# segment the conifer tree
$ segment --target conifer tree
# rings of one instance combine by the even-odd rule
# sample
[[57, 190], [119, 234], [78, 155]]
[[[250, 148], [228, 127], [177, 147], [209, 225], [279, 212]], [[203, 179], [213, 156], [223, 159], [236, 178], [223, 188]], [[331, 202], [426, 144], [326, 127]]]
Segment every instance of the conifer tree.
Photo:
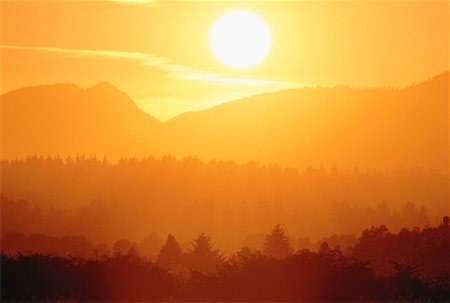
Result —
[[158, 259], [158, 263], [159, 263], [164, 267], [170, 269], [175, 269], [180, 265], [181, 259], [182, 253], [181, 255], [181, 250], [179, 244], [174, 236], [170, 233], [167, 238], [165, 244], [161, 247]]
[[270, 234], [266, 235], [264, 244], [263, 251], [267, 256], [272, 257], [278, 259], [286, 258], [292, 254], [292, 248], [287, 237], [285, 232], [278, 223], [272, 230]]
[[196, 270], [204, 274], [210, 273], [216, 270], [218, 265], [220, 265], [224, 260], [222, 253], [217, 249], [213, 249], [214, 245], [211, 241], [211, 238], [202, 233], [198, 238], [196, 238], [192, 244], [193, 248], [186, 256], [186, 260], [189, 268]]

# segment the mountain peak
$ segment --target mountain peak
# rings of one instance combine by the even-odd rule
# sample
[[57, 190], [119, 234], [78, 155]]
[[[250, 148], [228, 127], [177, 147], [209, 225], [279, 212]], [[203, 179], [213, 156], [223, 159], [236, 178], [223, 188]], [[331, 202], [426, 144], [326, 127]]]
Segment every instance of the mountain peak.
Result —
[[113, 84], [109, 82], [98, 82], [98, 83], [90, 87], [86, 88], [86, 92], [88, 92], [103, 95], [126, 95], [124, 92], [119, 89]]
[[92, 90], [109, 91], [119, 91], [119, 90], [116, 86], [109, 82], [100, 82], [86, 89], [88, 90]]

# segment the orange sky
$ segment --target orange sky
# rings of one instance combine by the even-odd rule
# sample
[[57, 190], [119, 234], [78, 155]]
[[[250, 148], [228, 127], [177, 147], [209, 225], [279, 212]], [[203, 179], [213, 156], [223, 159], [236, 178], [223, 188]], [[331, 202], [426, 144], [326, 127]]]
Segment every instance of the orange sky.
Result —
[[[61, 82], [75, 83], [85, 88], [101, 81], [109, 81], [129, 94], [142, 109], [160, 119], [166, 120], [182, 112], [201, 109], [241, 96], [299, 86], [310, 85], [392, 86], [401, 87], [433, 76], [449, 68], [449, 1], [402, 2], [398, 1], [317, 2], [207, 2], [127, 1], [106, 1], [5, 1], [1, 3], [2, 28], [1, 43], [2, 93], [24, 86]], [[272, 48], [264, 61], [252, 68], [243, 70], [226, 67], [218, 61], [210, 51], [208, 37], [211, 25], [218, 17], [231, 10], [241, 8], [251, 10], [266, 19], [272, 33]]]

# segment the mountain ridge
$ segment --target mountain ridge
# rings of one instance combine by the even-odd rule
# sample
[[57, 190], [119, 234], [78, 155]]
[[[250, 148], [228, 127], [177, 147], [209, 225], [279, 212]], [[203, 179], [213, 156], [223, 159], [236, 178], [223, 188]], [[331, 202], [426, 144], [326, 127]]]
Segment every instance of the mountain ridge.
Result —
[[[332, 86], [319, 86], [321, 85], [303, 87], [297, 88], [283, 89], [272, 92], [265, 93], [261, 93], [241, 98], [233, 99], [206, 109], [184, 112], [166, 121], [162, 121], [155, 117], [149, 113], [142, 111], [152, 118], [161, 122], [162, 123], [167, 123], [181, 116], [188, 114], [201, 112], [210, 110], [217, 107], [220, 107], [229, 103], [236, 102], [259, 96], [270, 95], [284, 92], [297, 91], [307, 89], [345, 89], [368, 90], [393, 90], [393, 91], [409, 89], [430, 83], [438, 79], [445, 79], [449, 78], [450, 70], [447, 70], [426, 79], [420, 82], [415, 82], [403, 87], [378, 86], [372, 87], [358, 87], [345, 84], [339, 84]], [[31, 88], [44, 88], [60, 86], [64, 86], [71, 87], [83, 90], [93, 90], [106, 88], [114, 90], [126, 95], [132, 100], [128, 95], [114, 84], [107, 81], [100, 81], [91, 86], [84, 88], [76, 84], [60, 82], [48, 84], [42, 84], [22, 87], [6, 92], [0, 96], [1, 97], [7, 96], [7, 95]], [[133, 99], [133, 103], [136, 104], [134, 101]]]
[[449, 79], [450, 70], [448, 70], [428, 78], [418, 83], [414, 82], [406, 86], [402, 87], [385, 87], [381, 86], [369, 87], [357, 87], [344, 84], [340, 84], [333, 86], [311, 86], [296, 88], [284, 89], [266, 93], [261, 93], [237, 99], [233, 99], [215, 106], [205, 109], [185, 112], [178, 115], [162, 123], [169, 123], [174, 120], [176, 120], [180, 117], [194, 113], [202, 112], [211, 110], [215, 108], [225, 106], [230, 103], [237, 102], [254, 98], [254, 97], [261, 96], [277, 94], [283, 92], [293, 92], [308, 89], [343, 89], [366, 90], [388, 90], [395, 91], [408, 89], [424, 85], [426, 85], [435, 81], [444, 81]]
[[161, 122], [140, 110], [128, 95], [109, 84], [101, 84], [85, 89], [72, 84], [52, 84], [23, 88], [1, 96], [2, 136], [2, 158], [21, 157], [31, 154], [95, 154], [103, 156], [113, 153], [116, 158], [122, 153], [133, 155], [139, 155], [133, 149], [147, 149], [149, 144], [142, 141], [141, 133], [152, 132]]
[[134, 156], [141, 157], [150, 154], [158, 156], [169, 154], [178, 157], [194, 155], [206, 160], [219, 159], [242, 161], [257, 160], [267, 162], [277, 162], [295, 167], [304, 167], [310, 164], [324, 163], [343, 167], [394, 168], [418, 166], [448, 170], [448, 98], [449, 72], [447, 71], [421, 82], [402, 88], [356, 88], [345, 86], [300, 88], [256, 95], [231, 101], [205, 110], [185, 113], [163, 123], [139, 109], [130, 97], [110, 83], [102, 82], [85, 89], [72, 84], [55, 84], [23, 88], [2, 95], [2, 158], [22, 157], [31, 154], [69, 155], [80, 154], [107, 156], [112, 159]]

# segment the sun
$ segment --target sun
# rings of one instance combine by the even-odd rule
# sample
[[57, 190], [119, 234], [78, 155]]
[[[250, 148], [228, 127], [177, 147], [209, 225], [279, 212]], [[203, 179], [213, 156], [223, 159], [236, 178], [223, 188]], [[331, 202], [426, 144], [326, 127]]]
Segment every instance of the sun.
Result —
[[218, 18], [211, 27], [209, 40], [212, 51], [219, 61], [228, 66], [235, 68], [249, 68], [261, 62], [267, 55], [271, 46], [271, 34], [268, 26], [264, 19], [252, 12], [245, 10], [234, 10]]

